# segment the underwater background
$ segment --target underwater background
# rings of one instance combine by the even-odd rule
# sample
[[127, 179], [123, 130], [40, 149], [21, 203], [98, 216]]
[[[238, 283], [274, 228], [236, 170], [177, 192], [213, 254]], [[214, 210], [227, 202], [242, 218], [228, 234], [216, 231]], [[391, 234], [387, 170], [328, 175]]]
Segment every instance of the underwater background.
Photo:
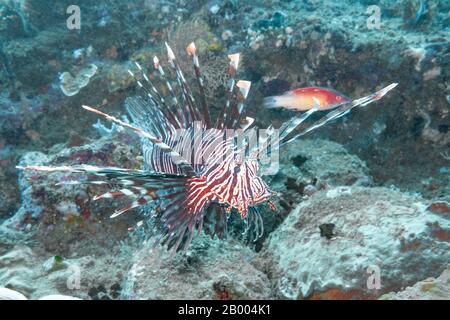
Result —
[[[450, 51], [450, 2], [443, 0], [351, 0], [333, 1], [305, 0], [227, 0], [223, 1], [183, 0], [92, 1], [0, 0], [0, 286], [16, 291], [31, 299], [57, 294], [89, 299], [450, 299]], [[96, 192], [92, 186], [55, 185], [70, 178], [67, 174], [22, 172], [15, 167], [35, 164], [56, 166], [83, 164], [139, 169], [143, 165], [139, 138], [83, 110], [81, 105], [91, 105], [125, 120], [124, 100], [136, 93], [136, 84], [127, 71], [136, 68], [134, 62], [152, 66], [154, 55], [164, 56], [164, 41], [170, 43], [184, 71], [192, 69], [185, 47], [195, 40], [204, 78], [206, 95], [214, 114], [224, 102], [229, 54], [241, 52], [239, 77], [253, 82], [245, 105], [260, 127], [277, 126], [294, 116], [293, 110], [265, 109], [262, 100], [299, 87], [330, 87], [352, 98], [362, 97], [392, 83], [399, 83], [386, 97], [314, 131], [281, 149], [278, 173], [263, 178], [278, 195], [272, 199], [278, 211], [261, 208], [265, 232], [256, 242], [246, 238], [240, 218], [230, 217], [227, 240], [212, 239], [203, 233], [196, 237], [186, 253], [174, 255], [160, 247], [151, 250], [153, 227], [149, 218], [138, 228], [135, 224], [149, 214], [141, 208], [111, 220], [110, 213], [124, 205], [120, 201], [91, 201]], [[10, 294], [0, 290], [0, 299]]]

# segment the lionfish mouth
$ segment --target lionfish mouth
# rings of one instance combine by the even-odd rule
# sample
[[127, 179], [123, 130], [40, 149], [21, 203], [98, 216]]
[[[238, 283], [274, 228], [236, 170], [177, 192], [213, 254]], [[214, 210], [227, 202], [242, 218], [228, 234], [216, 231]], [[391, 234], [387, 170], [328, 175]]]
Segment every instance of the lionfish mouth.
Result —
[[153, 72], [169, 94], [162, 95], [145, 68], [135, 61], [136, 70], [127, 70], [134, 79], [140, 92], [138, 96], [126, 98], [125, 105], [133, 123], [126, 122], [92, 107], [82, 106], [88, 111], [93, 112], [123, 128], [133, 131], [140, 137], [145, 167], [141, 170], [83, 165], [55, 167], [43, 166], [18, 167], [18, 169], [52, 172], [56, 171], [86, 173], [86, 181], [68, 183], [101, 184], [111, 186], [112, 190], [97, 196], [93, 200], [124, 197], [130, 199], [130, 205], [111, 214], [113, 218], [150, 203], [154, 203], [155, 223], [159, 233], [155, 244], [162, 244], [175, 251], [183, 251], [187, 249], [196, 230], [200, 233], [203, 229], [212, 236], [225, 237], [228, 217], [232, 211], [237, 211], [246, 223], [246, 231], [256, 239], [262, 236], [264, 231], [262, 218], [257, 206], [266, 202], [274, 211], [276, 206], [269, 200], [273, 193], [261, 177], [260, 166], [262, 158], [277, 154], [281, 146], [346, 114], [356, 107], [363, 107], [374, 101], [378, 100], [397, 84], [393, 84], [368, 96], [341, 104], [318, 120], [303, 127], [295, 132], [312, 114], [320, 109], [319, 105], [287, 121], [278, 130], [270, 126], [259, 136], [256, 144], [252, 144], [251, 133], [256, 130], [253, 118], [246, 116], [246, 101], [252, 82], [236, 79], [240, 57], [239, 53], [229, 55], [227, 97], [214, 122], [211, 118], [195, 43], [188, 44], [187, 52], [193, 63], [193, 74], [198, 89], [195, 95], [184, 75], [170, 46], [166, 43], [168, 66], [176, 78], [172, 80], [156, 56], [153, 60]]

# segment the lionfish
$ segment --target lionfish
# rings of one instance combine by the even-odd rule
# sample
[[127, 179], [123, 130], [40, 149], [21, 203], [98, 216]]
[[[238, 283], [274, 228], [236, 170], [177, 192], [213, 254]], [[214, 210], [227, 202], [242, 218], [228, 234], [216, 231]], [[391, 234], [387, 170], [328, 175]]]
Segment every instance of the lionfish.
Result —
[[[155, 203], [153, 214], [158, 231], [156, 244], [161, 244], [174, 251], [186, 251], [195, 233], [199, 234], [203, 230], [212, 236], [225, 237], [228, 218], [232, 212], [237, 212], [246, 223], [246, 227], [257, 240], [263, 233], [263, 222], [257, 206], [265, 202], [275, 211], [275, 205], [269, 200], [275, 194], [263, 180], [259, 169], [262, 150], [276, 151], [283, 145], [346, 114], [356, 107], [363, 107], [374, 101], [381, 99], [388, 91], [395, 87], [396, 82], [366, 97], [353, 100], [348, 99], [334, 91], [318, 88], [297, 89], [283, 96], [266, 98], [267, 107], [293, 107], [305, 111], [287, 121], [277, 130], [272, 125], [267, 128], [265, 137], [260, 139], [256, 148], [238, 139], [238, 133], [224, 134], [230, 131], [244, 133], [254, 127], [254, 118], [247, 116], [245, 103], [252, 82], [236, 79], [240, 58], [239, 53], [229, 55], [228, 80], [226, 87], [226, 100], [213, 122], [210, 112], [195, 43], [188, 44], [187, 51], [193, 65], [193, 75], [199, 91], [194, 95], [170, 46], [166, 43], [168, 67], [175, 76], [171, 78], [156, 56], [152, 61], [156, 77], [150, 77], [146, 68], [135, 62], [136, 69], [127, 71], [136, 83], [140, 94], [126, 99], [125, 105], [133, 123], [120, 119], [88, 106], [82, 107], [140, 136], [144, 162], [142, 170], [113, 167], [100, 167], [85, 164], [59, 167], [39, 166], [17, 167], [21, 169], [52, 172], [56, 171], [88, 174], [89, 180], [71, 183], [103, 184], [112, 187], [110, 191], [97, 196], [93, 200], [124, 197], [130, 198], [130, 205], [115, 212], [110, 217], [116, 217], [132, 209], [151, 203]], [[300, 130], [296, 130], [314, 113], [327, 111], [324, 115]], [[166, 95], [161, 94], [154, 81], [159, 78], [159, 85], [165, 87]]]

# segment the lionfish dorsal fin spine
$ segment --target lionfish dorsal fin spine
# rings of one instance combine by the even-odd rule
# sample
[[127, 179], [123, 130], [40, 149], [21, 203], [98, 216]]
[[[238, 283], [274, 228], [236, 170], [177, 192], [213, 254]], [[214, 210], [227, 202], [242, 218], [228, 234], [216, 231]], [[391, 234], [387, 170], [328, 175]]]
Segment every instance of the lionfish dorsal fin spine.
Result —
[[158, 72], [163, 82], [165, 83], [166, 87], [172, 98], [172, 105], [176, 110], [174, 111], [182, 121], [184, 127], [188, 126], [189, 122], [193, 121], [193, 119], [189, 117], [190, 113], [188, 109], [186, 109], [184, 104], [180, 104], [171, 83], [167, 77], [165, 72], [159, 61], [158, 57], [154, 55], [153, 61], [154, 67]]
[[248, 95], [250, 89], [251, 83], [250, 81], [242, 80], [238, 80], [235, 85], [237, 89], [237, 93], [235, 94], [235, 98], [232, 102], [229, 108], [229, 112], [228, 117], [225, 121], [225, 126], [233, 128], [239, 125], [241, 118], [244, 114], [244, 103]]
[[236, 86], [239, 90], [236, 98], [237, 102], [237, 112], [238, 116], [234, 120], [233, 127], [236, 125], [240, 126], [240, 123], [245, 111], [244, 106], [245, 100], [247, 99], [250, 89], [251, 85], [250, 81], [243, 80], [239, 80], [236, 84]]
[[140, 136], [149, 140], [163, 152], [167, 154], [175, 165], [181, 169], [183, 173], [190, 175], [195, 175], [195, 172], [190, 163], [168, 145], [150, 133], [118, 119], [113, 116], [109, 115], [91, 107], [83, 105], [82, 107], [87, 110], [95, 113], [100, 115], [122, 127], [130, 129]]
[[312, 108], [305, 112], [299, 116], [293, 118], [282, 126], [280, 132], [280, 139], [282, 140], [287, 136], [294, 130], [299, 126], [306, 120], [315, 112], [320, 109], [320, 102], [319, 104], [315, 103], [317, 104]]
[[152, 134], [166, 142], [172, 135], [176, 133], [177, 124], [166, 120], [169, 119], [169, 115], [159, 108], [153, 107], [157, 105], [156, 101], [147, 99], [142, 97], [134, 97], [130, 98], [127, 98], [125, 102], [125, 106], [135, 126], [153, 133]]
[[229, 112], [230, 112], [230, 108], [232, 101], [235, 84], [235, 79], [239, 64], [240, 58], [240, 53], [228, 55], [229, 61], [230, 59], [228, 70], [228, 78], [229, 76], [228, 84], [226, 88], [227, 93], [227, 98], [226, 102], [223, 106], [217, 118], [216, 122], [215, 127], [221, 129], [225, 127]]
[[180, 67], [179, 66], [174, 53], [170, 46], [166, 43], [165, 43], [167, 51], [168, 59], [169, 64], [175, 72], [178, 84], [181, 88], [182, 96], [184, 101], [188, 107], [189, 112], [192, 116], [193, 120], [201, 120], [200, 112], [196, 104], [195, 99]]
[[207, 128], [211, 128], [212, 124], [211, 123], [211, 119], [207, 102], [205, 91], [203, 79], [201, 75], [201, 71], [198, 57], [196, 47], [194, 41], [186, 48], [188, 54], [192, 59], [194, 70], [197, 82], [199, 89], [200, 101], [202, 109], [203, 119], [205, 122]]
[[143, 78], [147, 84], [147, 86], [143, 85], [141, 81], [137, 80], [134, 74], [131, 70], [128, 70], [129, 74], [135, 79], [138, 85], [145, 93], [148, 98], [155, 104], [159, 103], [165, 108], [161, 108], [161, 111], [164, 115], [176, 128], [180, 128], [182, 125], [179, 120], [177, 116], [173, 113], [169, 106], [167, 106], [165, 99], [161, 95], [153, 83], [146, 74], [146, 70], [135, 60], [135, 64], [141, 73]]

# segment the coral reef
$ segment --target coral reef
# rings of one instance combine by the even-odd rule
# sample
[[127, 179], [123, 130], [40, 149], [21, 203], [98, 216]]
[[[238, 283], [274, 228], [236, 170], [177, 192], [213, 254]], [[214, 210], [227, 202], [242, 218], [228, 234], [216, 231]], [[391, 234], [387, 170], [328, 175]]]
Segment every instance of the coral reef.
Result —
[[[86, 136], [92, 133], [90, 117], [80, 117], [79, 106], [84, 103], [108, 105], [114, 110], [121, 108], [132, 82], [128, 76], [129, 59], [151, 64], [151, 56], [160, 52], [159, 44], [168, 39], [181, 53], [190, 40], [196, 39], [214, 114], [222, 101], [221, 91], [224, 81], [223, 55], [242, 51], [244, 76], [254, 82], [249, 107], [261, 122], [284, 119], [291, 115], [287, 112], [259, 114], [262, 97], [299, 86], [314, 85], [331, 86], [353, 97], [372, 89], [374, 84], [396, 80], [400, 83], [402, 95], [392, 96], [388, 106], [382, 101], [380, 107], [351, 115], [351, 121], [340, 120], [335, 127], [324, 128], [320, 133], [323, 138], [330, 138], [341, 143], [368, 163], [375, 183], [388, 186], [392, 184], [411, 191], [420, 192], [431, 198], [446, 195], [447, 175], [436, 172], [435, 167], [446, 168], [446, 162], [438, 155], [448, 144], [448, 75], [445, 66], [448, 59], [445, 31], [441, 27], [449, 19], [443, 14], [449, 10], [444, 1], [429, 2], [404, 0], [392, 4], [386, 1], [377, 2], [383, 14], [380, 29], [367, 29], [367, 1], [330, 3], [279, 1], [272, 3], [273, 11], [267, 2], [236, 1], [212, 2], [202, 1], [184, 2], [136, 1], [129, 5], [120, 1], [107, 6], [89, 0], [84, 4], [93, 10], [83, 10], [83, 27], [78, 33], [67, 30], [61, 13], [70, 2], [62, 1], [52, 7], [45, 0], [32, 1], [6, 1], [4, 18], [14, 24], [29, 25], [19, 28], [12, 26], [1, 34], [2, 82], [12, 89], [2, 92], [2, 104], [9, 105], [0, 112], [1, 126], [14, 126], [15, 130], [1, 130], [15, 140], [5, 143], [14, 145], [13, 158], [19, 157], [25, 150], [45, 148], [68, 139], [68, 123], [78, 122], [77, 135]], [[79, 68], [93, 63], [101, 68], [83, 92], [69, 99], [59, 92], [59, 75], [72, 68]], [[11, 161], [3, 186], [16, 185]], [[0, 210], [3, 217], [15, 210], [13, 203]], [[5, 189], [8, 199], [18, 199], [17, 192]], [[17, 36], [10, 30], [34, 30]], [[21, 116], [29, 109], [42, 110], [29, 112], [32, 117]], [[30, 118], [33, 127], [30, 133]], [[30, 141], [29, 137], [40, 138]]]
[[[97, 251], [97, 255], [68, 258], [62, 258], [58, 256], [50, 256], [46, 258], [49, 254], [38, 248], [33, 250], [27, 246], [16, 246], [6, 254], [0, 257], [0, 286], [17, 291], [31, 299], [40, 299], [45, 296], [56, 295], [70, 296], [82, 299], [110, 299], [117, 298], [118, 294], [114, 288], [119, 287], [125, 273], [125, 269], [128, 265], [127, 261], [120, 255], [111, 256], [111, 252], [101, 252]], [[111, 272], [114, 267], [116, 272]]]
[[404, 290], [397, 292], [392, 292], [384, 295], [379, 298], [382, 300], [450, 300], [450, 288], [449, 284], [450, 278], [450, 264], [443, 272], [439, 277], [435, 278], [428, 278], [413, 285], [413, 286], [405, 288]]
[[133, 255], [133, 265], [129, 272], [124, 291], [121, 295], [125, 298], [140, 299], [214, 299], [225, 300], [248, 299], [262, 299], [270, 297], [271, 291], [267, 275], [255, 268], [252, 262], [255, 258], [255, 254], [251, 249], [233, 241], [212, 241], [204, 236], [197, 239], [193, 244], [193, 248], [188, 251], [186, 256], [170, 257], [170, 253], [160, 248], [151, 251], [144, 247]]
[[[336, 187], [316, 193], [313, 197], [299, 205], [270, 236], [262, 252], [267, 258], [272, 280], [276, 286], [278, 296], [291, 299], [306, 298], [334, 299], [345, 298], [375, 298], [383, 294], [412, 284], [431, 275], [440, 273], [447, 265], [450, 258], [450, 222], [447, 218], [428, 212], [426, 202], [418, 196], [407, 195], [395, 190], [382, 188], [348, 187]], [[376, 266], [380, 273], [380, 288], [370, 288], [367, 281], [372, 273], [368, 271], [370, 266]], [[322, 225], [332, 223], [334, 227], [330, 237], [323, 236]]]
[[[59, 182], [76, 181], [81, 178], [77, 174], [63, 175], [56, 173], [41, 176], [24, 171], [20, 176], [19, 182], [23, 204], [15, 215], [4, 222], [1, 229], [0, 254], [0, 285], [16, 290], [30, 298], [36, 298], [51, 294], [63, 294], [85, 299], [114, 299], [119, 297], [143, 299], [166, 298], [235, 299], [256, 299], [272, 297], [271, 284], [261, 264], [259, 254], [255, 253], [247, 243], [231, 234], [229, 241], [210, 240], [206, 235], [198, 238], [186, 256], [171, 257], [161, 248], [150, 249], [147, 245], [142, 245], [142, 240], [151, 245], [152, 239], [145, 235], [145, 230], [136, 231], [127, 236], [128, 230], [140, 219], [139, 215], [131, 214], [119, 219], [108, 219], [113, 209], [110, 202], [89, 202], [89, 196], [99, 191], [76, 185], [54, 185]], [[365, 164], [356, 157], [350, 155], [338, 144], [323, 140], [303, 140], [301, 149], [289, 148], [282, 153], [283, 163], [273, 185], [293, 205], [315, 195], [288, 189], [290, 177], [298, 177], [299, 183], [317, 179], [324, 188], [341, 184], [354, 184], [362, 179], [369, 179]], [[123, 132], [107, 128], [97, 122], [96, 126], [103, 137], [86, 145], [71, 147], [64, 145], [55, 146], [49, 156], [39, 152], [29, 152], [22, 157], [19, 164], [42, 164], [51, 165], [84, 163], [102, 165], [112, 165], [128, 161], [127, 167], [140, 167], [139, 157], [131, 152], [138, 149], [136, 141]], [[279, 224], [288, 212], [283, 215], [265, 212], [265, 226], [268, 234]], [[80, 289], [75, 290], [67, 288], [67, 282], [75, 271], [80, 270]], [[112, 274], [107, 270], [115, 265], [116, 274]], [[232, 223], [229, 231], [233, 233]], [[154, 273], [147, 270], [159, 270]], [[186, 290], [174, 290], [181, 287]]]
[[[447, 155], [450, 144], [449, 117], [449, 47], [448, 32], [450, 4], [446, 1], [407, 0], [305, 1], [196, 0], [156, 1], [83, 1], [81, 30], [67, 30], [65, 11], [72, 1], [24, 0], [0, 0], [0, 227], [0, 299], [34, 299], [66, 296], [84, 299], [156, 299], [160, 298], [237, 299], [281, 298], [296, 299], [449, 299], [450, 162]], [[185, 59], [185, 46], [195, 40], [213, 117], [225, 99], [227, 54], [239, 52], [243, 58], [239, 78], [253, 81], [248, 103], [249, 113], [262, 128], [272, 122], [276, 126], [294, 115], [291, 111], [262, 109], [263, 98], [299, 87], [314, 86], [332, 87], [352, 98], [373, 91], [375, 86], [398, 81], [397, 92], [374, 108], [356, 112], [280, 151], [279, 173], [263, 177], [278, 196], [273, 200], [279, 212], [261, 209], [266, 233], [254, 243], [242, 236], [243, 228], [230, 217], [230, 238], [223, 242], [200, 236], [186, 256], [171, 257], [159, 248], [151, 249], [152, 239], [151, 225], [133, 229], [146, 213], [133, 211], [117, 219], [108, 218], [119, 202], [89, 200], [102, 188], [56, 183], [82, 181], [82, 175], [54, 173], [43, 175], [17, 171], [15, 166], [28, 164], [59, 165], [88, 164], [140, 168], [139, 141], [116, 127], [102, 124], [79, 108], [83, 104], [100, 107], [123, 120], [123, 101], [137, 90], [127, 70], [135, 68], [134, 60], [147, 68], [150, 78], [157, 76], [152, 70], [152, 57], [162, 52], [164, 41], [171, 43], [190, 82], [192, 78], [191, 62]], [[381, 11], [380, 27], [370, 26], [368, 6], [377, 5]], [[369, 289], [367, 281], [379, 267], [381, 288]]]
[[[62, 177], [56, 173], [39, 177], [25, 172], [20, 179], [23, 203], [20, 210], [2, 225], [0, 253], [0, 284], [35, 299], [46, 295], [59, 294], [85, 299], [182, 299], [186, 298], [207, 299], [312, 298], [328, 299], [343, 298], [374, 298], [412, 284], [446, 267], [449, 259], [449, 222], [445, 202], [428, 203], [421, 198], [390, 189], [367, 187], [371, 180], [365, 163], [346, 152], [341, 145], [324, 140], [302, 140], [299, 148], [289, 148], [283, 152], [280, 171], [273, 179], [272, 185], [294, 204], [301, 203], [298, 207], [273, 220], [265, 221], [269, 238], [261, 242], [262, 252], [256, 253], [244, 242], [231, 238], [227, 241], [212, 240], [205, 236], [197, 238], [185, 256], [172, 256], [161, 248], [149, 248], [153, 238], [133, 233], [126, 237], [126, 233], [136, 222], [136, 215], [128, 215], [121, 222], [108, 219], [112, 209], [104, 203], [82, 205], [88, 197], [88, 190], [70, 185], [54, 187], [54, 182], [79, 179], [76, 175]], [[48, 164], [71, 163], [112, 164], [137, 157], [130, 156], [130, 145], [123, 145], [123, 141], [131, 142], [125, 133], [105, 130], [104, 137], [93, 143], [78, 147], [56, 149], [55, 154], [47, 156], [37, 152], [25, 154], [20, 163]], [[367, 268], [371, 265], [378, 265], [381, 271], [381, 290], [367, 290]], [[78, 270], [81, 276], [78, 289], [72, 289], [68, 284]], [[308, 192], [308, 183], [315, 179], [314, 192]], [[299, 189], [291, 190], [290, 178], [297, 189], [304, 182], [302, 193]], [[274, 218], [277, 214], [266, 212], [265, 216]], [[140, 163], [129, 163], [130, 168]], [[35, 181], [30, 186], [28, 179]], [[112, 267], [117, 273], [110, 273]]]
[[278, 173], [265, 176], [265, 180], [278, 195], [273, 200], [280, 212], [275, 214], [269, 209], [261, 208], [266, 232], [263, 237], [256, 242], [256, 247], [259, 251], [266, 238], [298, 204], [312, 196], [316, 192], [333, 186], [354, 185], [369, 186], [372, 181], [365, 163], [357, 157], [348, 153], [342, 145], [327, 140], [315, 139], [304, 139], [293, 145], [287, 145], [280, 150]]
[[[22, 173], [19, 179], [19, 184], [21, 192], [22, 204], [15, 215], [5, 221], [4, 225], [17, 230], [27, 230], [35, 232], [35, 236], [47, 250], [51, 250], [61, 254], [67, 254], [77, 250], [83, 250], [101, 243], [115, 242], [126, 236], [127, 228], [118, 228], [119, 221], [110, 222], [111, 206], [90, 201], [94, 190], [83, 184], [79, 185], [67, 184], [69, 182], [76, 182], [83, 178], [74, 174], [68, 174], [54, 173], [42, 176], [31, 173]], [[117, 134], [113, 139], [113, 143], [108, 136], [85, 146], [62, 149], [50, 157], [38, 152], [31, 152], [24, 155], [19, 163], [23, 165], [34, 163], [58, 165], [70, 163], [74, 164], [81, 163], [102, 165], [127, 164], [127, 167], [133, 168], [141, 166], [138, 155], [134, 153], [137, 149], [137, 141], [132, 139], [127, 135]], [[123, 219], [121, 223], [128, 223]]]

